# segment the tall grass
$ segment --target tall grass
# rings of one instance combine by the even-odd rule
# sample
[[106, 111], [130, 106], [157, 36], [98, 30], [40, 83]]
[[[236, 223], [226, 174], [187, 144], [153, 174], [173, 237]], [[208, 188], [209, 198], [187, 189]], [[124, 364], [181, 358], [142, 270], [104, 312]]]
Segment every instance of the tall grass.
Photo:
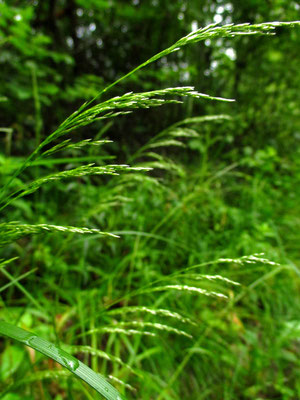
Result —
[[[157, 221], [154, 208], [151, 230], [144, 223], [144, 230], [117, 230], [112, 215], [114, 207], [124, 204], [124, 211], [133, 207], [128, 196], [130, 188], [138, 183], [141, 189], [166, 193], [176, 201], [176, 195], [155, 176], [150, 174], [151, 169], [161, 169], [182, 177], [185, 173], [180, 166], [156, 150], [172, 146], [184, 147], [184, 141], [198, 137], [197, 127], [203, 123], [224, 122], [230, 118], [224, 115], [194, 117], [179, 122], [155, 136], [130, 158], [132, 166], [112, 164], [100, 165], [96, 163], [82, 164], [28, 180], [29, 171], [39, 165], [50, 165], [60, 153], [74, 149], [103, 148], [110, 140], [85, 139], [77, 143], [66, 137], [75, 130], [95, 122], [123, 116], [137, 109], [157, 107], [165, 104], [181, 102], [180, 98], [193, 98], [197, 100], [234, 101], [201, 93], [190, 87], [176, 87], [140, 93], [128, 93], [101, 101], [102, 97], [114, 86], [151, 63], [187, 45], [208, 39], [246, 35], [272, 34], [277, 26], [295, 26], [297, 22], [273, 22], [254, 25], [247, 24], [219, 26], [215, 24], [192, 32], [104, 89], [97, 97], [84, 104], [64, 121], [57, 129], [40, 142], [29, 157], [7, 174], [1, 193], [1, 211], [10, 209], [22, 199], [32, 195], [46, 185], [54, 188], [63, 182], [76, 179], [86, 183], [91, 176], [117, 177], [118, 180], [102, 180], [103, 186], [99, 192], [105, 200], [86, 208], [84, 220], [93, 222], [95, 226], [73, 226], [49, 223], [28, 224], [4, 220], [0, 225], [0, 245], [4, 246], [28, 236], [52, 232], [66, 235], [65, 242], [57, 248], [55, 257], [47, 256], [54, 265], [49, 265], [48, 281], [44, 278], [41, 282], [45, 286], [46, 298], [39, 287], [32, 294], [23, 280], [37, 273], [38, 264], [24, 274], [17, 270], [16, 259], [2, 260], [0, 266], [2, 273], [8, 281], [0, 290], [8, 294], [1, 300], [4, 306], [0, 325], [0, 334], [28, 346], [29, 361], [17, 345], [8, 346], [3, 357], [9, 365], [12, 355], [17, 360], [11, 363], [12, 367], [26, 372], [25, 378], [18, 377], [2, 390], [2, 397], [15, 391], [18, 386], [50, 379], [59, 381], [72, 399], [79, 393], [87, 398], [95, 398], [89, 387], [108, 399], [121, 400], [126, 395], [145, 399], [154, 393], [165, 399], [178, 398], [178, 393], [185, 393], [185, 388], [175, 389], [178, 378], [191, 358], [199, 353], [209, 356], [216, 350], [202, 347], [203, 341], [211, 340], [223, 330], [227, 317], [240, 328], [241, 321], [235, 314], [234, 308], [250, 290], [283, 271], [284, 267], [276, 265], [260, 254], [238, 258], [226, 258], [212, 254], [212, 258], [199, 263], [198, 252], [193, 250], [193, 243], [169, 236], [169, 226], [184, 217], [189, 218], [187, 209], [195, 208], [200, 197], [205, 196], [210, 183], [229, 172], [228, 168], [219, 171], [204, 185], [195, 184], [194, 191], [189, 191]], [[269, 266], [272, 270], [235, 296], [234, 290], [240, 286], [237, 280], [215, 273], [217, 269], [229, 264], [238, 267]], [[102, 241], [98, 246], [103, 268], [94, 269], [88, 262], [89, 243], [96, 238]], [[135, 236], [134, 247], [128, 254], [125, 247], [122, 256], [114, 257], [117, 241], [130, 235]], [[80, 266], [61, 262], [61, 254], [73, 248], [81, 252]], [[190, 263], [173, 272], [172, 262], [183, 252], [189, 255]], [[165, 270], [157, 264], [157, 271], [146, 266], [150, 239], [159, 244], [157, 249], [152, 248], [151, 263], [165, 265]], [[21, 291], [29, 306], [18, 307], [18, 300], [11, 297], [13, 286]], [[50, 361], [39, 371], [42, 360], [36, 351], [59, 363], [66, 369], [54, 368]], [[201, 319], [207, 322], [214, 319], [205, 317], [205, 312], [216, 315], [217, 325], [201, 326]], [[100, 215], [103, 210], [110, 215], [110, 227], [104, 227]], [[159, 373], [159, 361], [172, 371], [171, 377]], [[88, 385], [68, 380], [71, 373], [82, 379]], [[36, 385], [40, 398], [49, 398], [42, 386]], [[97, 284], [82, 290], [94, 275]], [[206, 379], [200, 366], [196, 366], [197, 375]], [[200, 383], [192, 382], [201, 399]], [[90, 239], [77, 239], [76, 234], [90, 235]], [[176, 353], [181, 354], [183, 347], [185, 351], [182, 360], [176, 360]], [[137, 394], [134, 385], [149, 390]], [[224, 345], [219, 335], [218, 345], [221, 352]], [[16, 269], [18, 276], [10, 273], [9, 268]], [[164, 254], [162, 245], [172, 249]], [[172, 350], [175, 355], [172, 359], [166, 356]], [[39, 111], [37, 88], [35, 99]], [[192, 236], [195, 241], [199, 240], [196, 232]], [[174, 258], [164, 259], [174, 252]], [[32, 332], [31, 326], [38, 328], [37, 332]], [[87, 185], [89, 190], [94, 191], [93, 185]], [[80, 289], [73, 294], [73, 286]], [[170, 360], [176, 361], [176, 365], [170, 365]], [[40, 124], [36, 131], [39, 139]], [[67, 290], [62, 289], [68, 280]], [[120, 286], [115, 283], [124, 280]], [[204, 307], [198, 315], [199, 307]]]

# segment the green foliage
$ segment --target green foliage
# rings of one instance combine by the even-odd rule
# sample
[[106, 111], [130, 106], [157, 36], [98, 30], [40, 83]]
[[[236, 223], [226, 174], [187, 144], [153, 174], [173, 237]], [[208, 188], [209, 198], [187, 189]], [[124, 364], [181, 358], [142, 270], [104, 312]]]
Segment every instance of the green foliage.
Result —
[[[215, 39], [271, 34], [275, 29], [294, 26], [300, 23], [214, 24], [193, 31], [110, 84], [87, 90], [94, 97], [75, 111], [49, 135], [44, 138], [41, 104], [47, 104], [47, 92], [40, 83], [39, 71], [53, 72], [48, 62], [72, 64], [66, 56], [50, 49], [51, 39], [33, 35], [30, 26], [34, 19], [34, 5], [20, 9], [1, 4], [1, 11], [5, 18], [21, 22], [16, 31], [4, 21], [1, 26], [12, 34], [9, 51], [30, 60], [31, 88], [35, 108], [34, 139], [29, 146], [33, 151], [29, 157], [3, 158], [1, 210], [6, 212], [0, 227], [0, 240], [7, 261], [1, 261], [0, 268], [4, 281], [1, 289], [1, 334], [27, 345], [26, 350], [7, 340], [2, 355], [1, 380], [2, 399], [18, 399], [20, 390], [28, 399], [45, 398], [98, 398], [92, 388], [108, 399], [133, 398], [249, 398], [281, 395], [290, 400], [299, 394], [296, 348], [299, 303], [294, 299], [298, 289], [299, 270], [286, 254], [281, 231], [288, 228], [293, 220], [294, 204], [293, 195], [289, 199], [291, 206], [283, 223], [275, 222], [282, 211], [281, 200], [290, 189], [280, 162], [282, 158], [276, 147], [268, 144], [259, 149], [248, 143], [227, 150], [234, 139], [227, 131], [239, 125], [241, 117], [233, 118], [226, 114], [192, 116], [190, 112], [162, 130], [151, 127], [151, 138], [136, 150], [128, 140], [125, 152], [130, 164], [108, 164], [110, 140], [101, 138], [118, 118], [135, 110], [182, 103], [177, 99], [185, 96], [190, 107], [197, 100], [221, 100], [221, 104], [231, 100], [201, 93], [189, 86], [150, 90], [138, 90], [106, 99], [106, 93], [126, 78], [134, 86], [137, 71], [157, 61], [181, 52], [189, 44]], [[59, 98], [82, 98], [85, 79], [97, 87], [103, 83], [89, 75], [83, 75]], [[101, 129], [92, 139], [73, 138], [75, 129], [89, 127], [93, 122]], [[112, 5], [94, 1], [85, 3], [77, 1], [77, 7], [91, 7], [95, 13], [113, 9]], [[131, 5], [122, 6], [119, 15], [135, 18]], [[86, 382], [86, 386], [51, 361], [56, 361]], [[126, 131], [139, 128], [123, 122]], [[38, 2], [40, 15], [44, 13], [43, 3]], [[78, 157], [78, 151], [86, 151], [87, 157]], [[72, 8], [59, 11], [73, 13]], [[10, 155], [10, 144], [6, 149], [6, 155]], [[48, 361], [35, 351], [48, 356]], [[60, 81], [58, 67], [56, 81]], [[40, 48], [35, 57], [34, 48]], [[187, 160], [193, 162], [187, 169]], [[275, 186], [271, 180], [276, 174]]]
[[0, 333], [14, 339], [30, 347], [55, 360], [77, 376], [83, 380], [109, 400], [121, 400], [121, 397], [117, 391], [101, 377], [75, 358], [63, 350], [43, 339], [29, 332], [1, 320]]

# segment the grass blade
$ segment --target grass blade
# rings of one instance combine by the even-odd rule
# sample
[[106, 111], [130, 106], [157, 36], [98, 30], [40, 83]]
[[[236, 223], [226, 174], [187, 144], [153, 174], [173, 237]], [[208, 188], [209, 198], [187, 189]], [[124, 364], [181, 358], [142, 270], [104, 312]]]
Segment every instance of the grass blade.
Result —
[[44, 339], [30, 332], [2, 320], [0, 323], [0, 334], [18, 341], [28, 346], [54, 360], [60, 364], [85, 382], [108, 400], [124, 400], [124, 397], [120, 395], [118, 391], [99, 374], [96, 373], [76, 358], [70, 355], [70, 354]]

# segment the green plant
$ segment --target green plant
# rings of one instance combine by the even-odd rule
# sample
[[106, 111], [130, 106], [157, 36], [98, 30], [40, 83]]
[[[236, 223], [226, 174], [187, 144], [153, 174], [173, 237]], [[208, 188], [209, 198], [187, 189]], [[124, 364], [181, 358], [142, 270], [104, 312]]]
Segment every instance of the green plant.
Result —
[[[97, 100], [115, 85], [149, 64], [175, 51], [188, 44], [211, 38], [258, 34], [270, 34], [275, 27], [284, 25], [291, 26], [296, 23], [267, 23], [255, 25], [244, 24], [219, 26], [213, 25], [193, 32], [139, 66], [103, 90], [92, 100], [84, 104], [61, 124], [58, 129], [41, 142], [30, 156], [15, 169], [11, 176], [7, 176], [2, 192], [1, 205], [2, 210], [24, 197], [32, 194], [46, 184], [74, 178], [83, 179], [88, 176], [107, 175], [112, 176], [129, 172], [137, 179], [147, 180], [136, 173], [151, 170], [152, 167], [178, 171], [178, 167], [152, 150], [172, 145], [181, 146], [179, 139], [183, 137], [192, 138], [197, 134], [194, 130], [181, 126], [192, 123], [203, 122], [204, 118], [186, 120], [167, 129], [153, 139], [131, 158], [133, 162], [141, 157], [150, 157], [156, 161], [142, 166], [114, 165], [97, 165], [93, 164], [83, 165], [34, 179], [25, 185], [20, 178], [22, 173], [44, 161], [51, 160], [52, 155], [67, 149], [79, 149], [107, 144], [107, 140], [85, 140], [75, 143], [61, 138], [78, 128], [89, 125], [93, 122], [105, 120], [127, 114], [135, 109], [155, 107], [170, 103], [178, 103], [177, 97], [226, 101], [233, 100], [213, 97], [197, 92], [191, 87], [177, 87], [141, 93], [129, 93], [95, 104]], [[143, 306], [128, 306], [129, 301], [138, 296], [150, 295], [157, 292], [165, 292], [167, 297], [169, 293], [180, 292], [192, 294], [194, 293], [216, 298], [227, 298], [220, 288], [220, 283], [237, 285], [235, 281], [217, 275], [201, 274], [195, 271], [207, 264], [236, 263], [270, 263], [261, 257], [239, 259], [219, 259], [212, 263], [206, 263], [187, 268], [154, 280], [149, 275], [149, 282], [138, 288], [119, 295], [114, 296], [114, 300], [103, 306], [100, 312], [106, 324], [98, 329], [90, 319], [86, 321], [92, 325], [90, 330], [84, 332], [80, 337], [92, 335], [94, 346], [75, 346], [68, 351], [6, 322], [0, 322], [1, 333], [24, 344], [42, 353], [60, 363], [91, 386], [108, 399], [117, 399], [123, 397], [102, 378], [69, 354], [82, 352], [107, 359], [131, 371], [130, 366], [104, 352], [97, 350], [97, 334], [117, 334], [155, 337], [155, 331], [162, 331], [190, 339], [193, 334], [183, 328], [179, 329], [169, 324], [145, 320], [128, 320], [116, 321], [113, 316], [118, 314], [122, 316], [132, 313], [143, 313], [177, 320], [184, 325], [194, 326], [195, 322], [186, 316], [166, 308]], [[114, 233], [104, 232], [100, 229], [46, 224], [31, 225], [14, 222], [3, 222], [0, 227], [0, 244], [4, 245], [27, 235], [50, 231], [61, 231], [71, 234], [95, 234], [107, 237], [115, 237]], [[20, 276], [17, 281], [6, 270], [7, 262], [3, 262], [0, 269], [13, 285], [17, 285], [40, 312], [46, 311], [18, 281], [26, 276]], [[71, 328], [75, 333], [81, 327], [76, 325]], [[193, 196], [188, 195], [185, 203], [189, 202]], [[140, 338], [135, 344], [137, 350], [140, 345]], [[130, 281], [134, 279], [133, 271], [131, 271]], [[132, 371], [139, 376], [142, 371]], [[164, 224], [171, 216], [167, 215]], [[49, 378], [56, 375], [48, 373]], [[57, 376], [63, 375], [60, 370]], [[221, 116], [214, 119], [227, 118]], [[172, 380], [176, 380], [176, 372]], [[123, 181], [128, 177], [124, 174]], [[42, 379], [38, 374], [36, 379]], [[152, 234], [157, 233], [155, 228]], [[199, 286], [198, 282], [205, 283]], [[112, 307], [120, 304], [118, 308]], [[210, 115], [207, 119], [212, 119]]]

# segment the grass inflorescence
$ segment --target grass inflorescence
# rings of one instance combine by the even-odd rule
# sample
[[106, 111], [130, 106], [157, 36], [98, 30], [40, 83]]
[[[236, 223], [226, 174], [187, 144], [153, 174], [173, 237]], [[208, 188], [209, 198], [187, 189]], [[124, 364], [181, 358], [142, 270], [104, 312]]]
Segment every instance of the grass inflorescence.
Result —
[[[126, 115], [136, 110], [181, 103], [181, 98], [230, 102], [235, 100], [200, 93], [193, 87], [174, 87], [138, 93], [130, 92], [101, 101], [103, 96], [114, 86], [151, 63], [184, 47], [208, 39], [249, 35], [273, 34], [279, 26], [292, 27], [300, 23], [269, 22], [255, 25], [245, 24], [219, 26], [215, 24], [195, 30], [102, 90], [94, 99], [85, 103], [39, 143], [32, 153], [4, 178], [0, 209], [12, 210], [14, 206], [36, 201], [36, 209], [48, 214], [38, 196], [46, 187], [63, 188], [69, 180], [85, 187], [86, 195], [71, 211], [82, 224], [76, 226], [60, 223], [27, 223], [4, 219], [0, 226], [0, 246], [19, 251], [26, 261], [26, 272], [21, 271], [23, 265], [14, 258], [0, 262], [0, 271], [7, 281], [0, 289], [2, 305], [0, 327], [0, 334], [27, 346], [27, 351], [14, 344], [7, 347], [4, 357], [9, 365], [14, 354], [21, 360], [17, 366], [12, 361], [12, 369], [24, 371], [25, 377], [10, 383], [10, 374], [4, 376], [1, 395], [14, 392], [21, 385], [27, 388], [35, 382], [43, 382], [50, 379], [57, 382], [57, 393], [63, 390], [75, 399], [94, 398], [94, 389], [108, 400], [121, 400], [127, 397], [171, 399], [188, 398], [186, 386], [193, 387], [200, 396], [192, 398], [205, 398], [204, 388], [210, 394], [210, 379], [207, 366], [221, 359], [235, 372], [226, 378], [226, 384], [240, 374], [246, 366], [251, 368], [248, 351], [243, 346], [243, 340], [251, 342], [259, 332], [254, 322], [246, 327], [254, 309], [258, 315], [263, 308], [268, 311], [260, 320], [271, 320], [270, 301], [273, 295], [271, 281], [284, 272], [291, 274], [298, 269], [272, 261], [255, 248], [255, 255], [236, 257], [229, 238], [225, 235], [224, 249], [210, 237], [209, 226], [214, 223], [215, 202], [222, 202], [223, 215], [218, 230], [226, 229], [226, 219], [234, 220], [238, 211], [230, 209], [218, 191], [224, 178], [231, 183], [233, 166], [210, 171], [211, 165], [203, 164], [200, 173], [187, 176], [184, 168], [163, 153], [170, 147], [185, 147], [185, 141], [199, 139], [199, 128], [208, 123], [226, 123], [232, 119], [227, 115], [194, 116], [180, 121], [154, 136], [129, 158], [129, 164], [108, 164], [92, 163], [68, 166], [44, 175], [37, 162], [51, 160], [67, 151], [93, 149], [100, 150], [112, 142], [107, 139], [86, 139], [76, 142], [64, 137], [92, 123]], [[30, 271], [22, 247], [35, 250]], [[186, 368], [190, 360], [197, 354], [202, 356], [202, 362]], [[166, 171], [172, 178], [165, 183], [157, 169]], [[217, 365], [214, 371], [217, 382], [223, 373]], [[69, 381], [70, 373], [80, 378], [87, 386], [76, 380]], [[41, 385], [42, 398], [51, 398], [49, 393]], [[204, 247], [216, 247], [215, 254], [209, 254]], [[286, 340], [287, 333], [273, 346], [278, 346]], [[201, 210], [206, 201], [210, 201], [210, 209]], [[241, 306], [249, 294], [250, 306]], [[54, 233], [46, 239], [38, 238], [45, 233]], [[241, 285], [239, 280], [244, 274], [248, 276]], [[160, 374], [159, 363], [166, 367]], [[39, 353], [49, 358], [48, 364]], [[37, 215], [36, 222], [45, 216]], [[69, 372], [62, 370], [53, 360]]]

